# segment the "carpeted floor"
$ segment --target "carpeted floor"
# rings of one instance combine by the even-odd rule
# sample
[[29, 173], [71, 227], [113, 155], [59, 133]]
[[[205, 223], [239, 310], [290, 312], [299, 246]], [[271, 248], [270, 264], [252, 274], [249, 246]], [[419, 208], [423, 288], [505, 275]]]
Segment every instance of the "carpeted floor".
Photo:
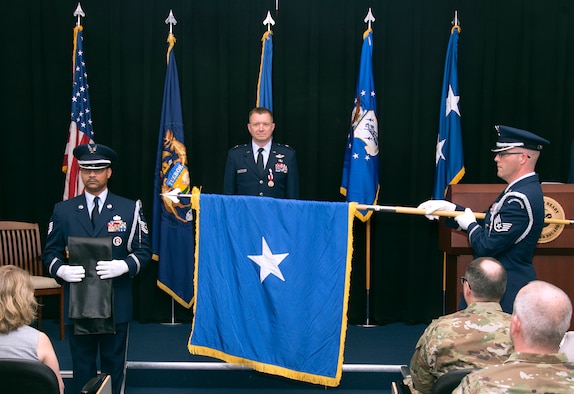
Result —
[[[235, 369], [223, 370], [196, 369], [188, 363], [221, 363], [220, 360], [188, 354], [187, 345], [191, 327], [189, 323], [176, 325], [152, 323], [143, 324], [131, 322], [128, 346], [126, 385], [126, 393], [131, 394], [164, 393], [185, 393], [190, 392], [203, 394], [258, 393], [297, 393], [301, 394], [328, 390], [343, 394], [350, 393], [390, 393], [390, 381], [400, 378], [398, 372], [392, 372], [402, 365], [408, 365], [415, 344], [426, 326], [424, 324], [412, 325], [397, 323], [374, 327], [348, 326], [344, 357], [343, 377], [340, 385], [334, 389], [291, 380], [248, 370], [239, 370]], [[67, 341], [58, 339], [58, 326], [54, 321], [43, 321], [42, 329], [50, 336], [59, 359], [62, 372], [65, 379], [70, 377], [72, 365]], [[374, 367], [375, 372], [361, 372], [362, 365]], [[389, 372], [380, 372], [382, 367], [388, 367]]]

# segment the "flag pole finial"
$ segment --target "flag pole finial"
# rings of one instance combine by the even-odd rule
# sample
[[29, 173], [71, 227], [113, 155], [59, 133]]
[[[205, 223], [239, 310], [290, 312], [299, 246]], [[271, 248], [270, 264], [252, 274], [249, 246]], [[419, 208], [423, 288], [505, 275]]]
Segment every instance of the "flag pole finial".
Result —
[[268, 11], [266, 17], [262, 23], [267, 26], [267, 30], [269, 31], [271, 30], [271, 26], [275, 24], [275, 22], [272, 17], [270, 13], [270, 11]]
[[170, 10], [169, 14], [165, 21], [166, 24], [169, 24], [169, 32], [168, 36], [167, 41], [169, 45], [166, 56], [166, 61], [168, 65], [169, 63], [169, 59], [170, 53], [174, 46], [176, 41], [175, 37], [173, 33], [173, 26], [177, 24], [177, 20], [175, 18], [171, 9]]
[[177, 20], [175, 18], [171, 9], [170, 10], [169, 14], [165, 21], [165, 24], [169, 24], [169, 34], [173, 34], [173, 26], [177, 24]]
[[376, 21], [373, 15], [370, 7], [369, 6], [368, 12], [365, 18], [364, 17], [364, 22], [368, 24], [368, 29], [371, 29], [371, 23]]
[[454, 18], [451, 22], [451, 23], [453, 26], [452, 30], [457, 29], [459, 32], [460, 34], [460, 22], [458, 18], [458, 11], [456, 10], [455, 9]]
[[85, 17], [85, 14], [81, 6], [80, 2], [78, 2], [78, 4], [73, 14], [73, 16], [76, 16], [77, 18], [77, 26], [80, 26], [81, 24], [81, 17]]

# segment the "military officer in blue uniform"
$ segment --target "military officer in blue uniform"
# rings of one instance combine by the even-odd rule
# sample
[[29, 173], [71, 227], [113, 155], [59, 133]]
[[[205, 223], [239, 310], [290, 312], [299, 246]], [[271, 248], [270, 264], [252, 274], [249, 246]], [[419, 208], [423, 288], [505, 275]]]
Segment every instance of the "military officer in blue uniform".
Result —
[[273, 141], [273, 132], [275, 127], [272, 112], [266, 108], [258, 107], [251, 110], [249, 114], [249, 122], [247, 127], [252, 139], [250, 144], [238, 145], [232, 148], [228, 152], [224, 177], [224, 194], [237, 195], [247, 195], [294, 199], [299, 198], [299, 184], [296, 151], [287, 145], [280, 144]]
[[[509, 184], [488, 209], [483, 224], [478, 224], [472, 210], [444, 200], [430, 200], [420, 204], [419, 208], [426, 209], [428, 219], [437, 219], [432, 213], [437, 210], [454, 211], [464, 211], [464, 214], [446, 220], [446, 225], [466, 232], [475, 257], [494, 257], [502, 263], [507, 272], [507, 289], [500, 303], [506, 313], [512, 313], [514, 299], [519, 290], [528, 283], [537, 278], [533, 263], [534, 251], [543, 229], [545, 216], [543, 194], [538, 176], [535, 172], [536, 163], [544, 146], [548, 145], [549, 141], [533, 133], [511, 127], [501, 125], [495, 127], [498, 134], [498, 141], [492, 150], [495, 154], [494, 160], [497, 166], [497, 176]], [[461, 307], [465, 307], [464, 300], [461, 300]]]
[[139, 273], [151, 258], [151, 252], [148, 229], [143, 213], [141, 202], [127, 199], [109, 192], [107, 185], [112, 173], [112, 164], [117, 158], [116, 153], [109, 147], [99, 144], [78, 145], [72, 153], [78, 160], [80, 175], [85, 187], [85, 192], [79, 196], [56, 204], [49, 222], [46, 244], [43, 254], [43, 263], [48, 273], [63, 284], [65, 289], [66, 311], [70, 300], [70, 283], [80, 282], [87, 276], [83, 265], [70, 265], [67, 251], [68, 237], [107, 237], [111, 238], [112, 260], [97, 261], [95, 271], [101, 281], [112, 280], [113, 296], [112, 310], [115, 333], [103, 334], [74, 335], [74, 321], [66, 316], [68, 337], [72, 356], [74, 380], [70, 392], [77, 393], [90, 378], [97, 375], [96, 360], [99, 349], [101, 371], [112, 375], [112, 393], [119, 394], [124, 384], [124, 368], [128, 330], [128, 323], [132, 318], [132, 278]]

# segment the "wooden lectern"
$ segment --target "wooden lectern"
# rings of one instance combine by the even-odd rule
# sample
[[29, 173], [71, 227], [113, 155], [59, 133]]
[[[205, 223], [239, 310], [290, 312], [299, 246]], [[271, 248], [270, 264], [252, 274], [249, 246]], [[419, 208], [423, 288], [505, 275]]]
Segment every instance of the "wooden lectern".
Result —
[[[574, 303], [574, 225], [558, 225], [548, 224], [544, 228], [534, 256], [534, 264], [538, 279], [552, 283], [564, 290]], [[444, 225], [444, 219], [442, 218], [439, 233], [439, 248], [446, 253], [446, 290], [445, 309], [447, 314], [456, 311], [462, 294], [462, 286], [459, 278], [464, 275], [466, 267], [473, 259], [473, 252], [465, 232], [454, 230]], [[446, 199], [471, 209], [475, 212], [485, 212], [507, 185], [503, 184], [455, 184], [448, 187]], [[541, 184], [545, 200], [545, 216], [560, 219], [574, 219], [574, 184]]]

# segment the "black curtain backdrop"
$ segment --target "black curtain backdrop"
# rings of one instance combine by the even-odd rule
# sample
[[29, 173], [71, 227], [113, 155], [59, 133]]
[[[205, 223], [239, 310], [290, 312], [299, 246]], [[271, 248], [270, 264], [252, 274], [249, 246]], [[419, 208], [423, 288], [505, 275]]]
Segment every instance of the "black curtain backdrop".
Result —
[[[375, 17], [373, 62], [379, 121], [381, 205], [416, 206], [432, 193], [441, 88], [446, 50], [454, 11], [458, 10], [462, 30], [459, 42], [460, 105], [466, 170], [462, 183], [499, 183], [490, 149], [496, 140], [494, 124], [504, 124], [537, 132], [551, 141], [537, 165], [542, 181], [566, 181], [569, 174], [574, 108], [574, 3], [570, 0], [395, 1], [365, 0], [279, 0], [279, 13], [275, 15], [275, 1], [190, 0], [83, 0], [84, 44], [96, 141], [113, 147], [120, 155], [109, 189], [118, 194], [143, 200], [145, 214], [151, 219], [153, 181], [166, 63], [168, 26], [164, 22], [171, 8], [178, 22], [174, 28], [185, 128], [185, 141], [193, 183], [207, 193], [221, 193], [226, 152], [233, 145], [248, 142], [247, 114], [255, 103], [264, 19], [269, 9], [275, 18], [274, 35], [273, 83], [276, 140], [292, 145], [298, 152], [302, 200], [344, 201], [339, 192], [344, 150], [355, 90], [366, 13], [370, 6]], [[70, 121], [72, 32], [77, 1], [9, 0], [2, 3], [0, 87], [1, 157], [0, 219], [38, 222], [45, 229], [54, 204], [62, 198], [64, 176], [60, 170]], [[438, 226], [419, 216], [377, 213], [372, 219], [372, 273], [370, 318], [377, 323], [426, 321], [442, 313], [442, 255], [437, 246]], [[171, 313], [169, 297], [155, 286], [157, 264], [152, 262], [136, 280], [136, 316], [143, 321], [168, 319]], [[360, 323], [366, 318], [365, 263], [365, 224], [356, 221], [349, 321]], [[187, 318], [191, 312], [177, 306], [177, 315]]]

